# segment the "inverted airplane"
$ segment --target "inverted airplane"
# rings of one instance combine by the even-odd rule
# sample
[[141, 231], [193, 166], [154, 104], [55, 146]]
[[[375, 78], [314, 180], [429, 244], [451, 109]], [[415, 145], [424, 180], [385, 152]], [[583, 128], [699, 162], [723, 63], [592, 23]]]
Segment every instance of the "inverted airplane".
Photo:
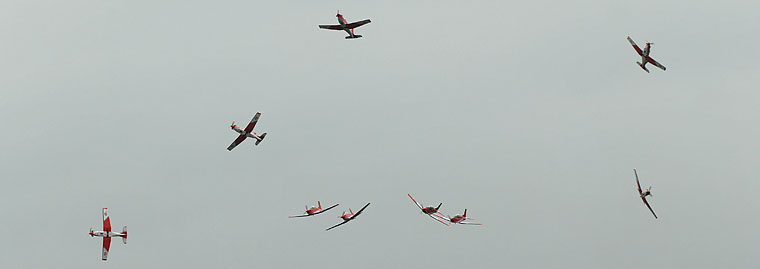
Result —
[[261, 115], [261, 112], [257, 112], [253, 118], [247, 126], [243, 130], [233, 122], [230, 127], [234, 131], [238, 133], [239, 135], [232, 143], [227, 149], [230, 151], [234, 148], [248, 137], [256, 139], [255, 145], [258, 145], [265, 137], [267, 133], [263, 133], [260, 135], [252, 131], [258, 120]]
[[122, 233], [113, 232], [111, 228], [110, 218], [107, 212], [107, 208], [103, 208], [103, 231], [94, 231], [91, 227], [89, 234], [92, 237], [103, 237], [102, 261], [107, 261], [107, 256], [110, 248], [111, 238], [114, 237], [121, 237], [125, 245], [127, 242], [127, 226], [125, 225]]
[[468, 222], [468, 220], [472, 220], [471, 218], [467, 217], [467, 209], [465, 209], [463, 215], [457, 215], [453, 217], [448, 217], [448, 220], [453, 223], [457, 224], [474, 225], [484, 225], [481, 223]]
[[354, 29], [363, 25], [371, 22], [370, 19], [349, 23], [348, 24], [346, 20], [338, 11], [336, 16], [340, 25], [319, 25], [319, 28], [323, 29], [336, 30], [340, 30], [345, 31], [350, 35], [345, 37], [347, 39], [361, 38], [363, 36], [354, 34]]
[[631, 44], [635, 50], [641, 57], [641, 62], [637, 62], [638, 65], [647, 72], [649, 73], [649, 71], [646, 67], [646, 63], [650, 63], [657, 67], [663, 69], [661, 70], [666, 70], [666, 67], [662, 65], [653, 59], [649, 56], [651, 47], [654, 43], [647, 42], [645, 47], [644, 50], [640, 49], [633, 40], [629, 37], [627, 37], [628, 40]]
[[304, 215], [289, 216], [289, 218], [304, 217], [306, 217], [316, 215], [322, 213], [335, 207], [339, 205], [340, 204], [336, 204], [327, 208], [323, 209], [322, 208], [321, 203], [322, 202], [318, 201], [318, 206], [312, 206], [310, 209], [307, 205], [307, 207]]
[[418, 207], [421, 211], [423, 213], [424, 213], [435, 220], [447, 226], [451, 226], [450, 225], [442, 220], [447, 218], [438, 212], [438, 211], [442, 204], [441, 202], [437, 207], [430, 206], [424, 207], [418, 202], [409, 194], [408, 195]]
[[341, 218], [343, 219], [343, 222], [326, 229], [326, 231], [328, 231], [332, 229], [342, 225], [354, 219], [360, 215], [364, 209], [368, 207], [371, 203], [368, 203], [358, 211], [355, 214], [349, 207], [349, 212], [344, 211], [340, 217]]
[[647, 189], [643, 191], [640, 185], [636, 169], [634, 169], [635, 176], [639, 194], [640, 194], [640, 197], [645, 204], [649, 209], [656, 219], [658, 219], [658, 218], [653, 210], [647, 201], [646, 196], [652, 196], [651, 191], [651, 186]]

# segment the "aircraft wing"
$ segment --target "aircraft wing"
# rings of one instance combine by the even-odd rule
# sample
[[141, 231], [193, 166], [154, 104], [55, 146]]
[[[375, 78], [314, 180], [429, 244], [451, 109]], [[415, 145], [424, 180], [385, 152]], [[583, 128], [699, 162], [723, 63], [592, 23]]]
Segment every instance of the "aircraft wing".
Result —
[[434, 214], [429, 214], [431, 215], [427, 215], [429, 216], [435, 220], [447, 226], [449, 226], [451, 225], [434, 216], [432, 215]]
[[338, 206], [340, 204], [336, 204], [334, 205], [329, 207], [315, 213], [314, 214], [314, 215], [322, 213], [333, 208]]
[[643, 201], [652, 213], [656, 219], [658, 218], [655, 213], [651, 207], [648, 203], [646, 199], [647, 198], [642, 198]]
[[418, 207], [421, 211], [423, 207], [409, 194], [408, 195]]
[[639, 55], [642, 55], [643, 53], [643, 52], [630, 37], [627, 37], [628, 40]]
[[351, 23], [346, 25], [347, 28], [351, 29], [359, 27], [363, 25], [372, 22], [368, 19], [364, 20]]
[[261, 113], [259, 112], [257, 112], [250, 122], [246, 127], [244, 130], [247, 133], [251, 133], [258, 120], [261, 115]]
[[666, 70], [666, 67], [657, 62], [653, 59], [651, 57], [647, 56], [647, 62], [648, 62], [663, 70]]
[[639, 181], [636, 169], [634, 169], [635, 176], [637, 184], [639, 194], [642, 194], [642, 191]]
[[319, 25], [319, 28], [323, 29], [338, 30], [343, 30], [343, 29], [341, 25]]
[[362, 213], [362, 211], [366, 209], [370, 204], [371, 203], [367, 203], [367, 204], [354, 214], [351, 218], [352, 219], [356, 218], [356, 217]]
[[244, 135], [239, 135], [239, 137], [235, 140], [232, 143], [232, 144], [227, 148], [229, 152], [230, 151], [234, 148], [244, 140], [246, 139], [246, 136]]
[[345, 220], [341, 223], [335, 225], [325, 230], [328, 231], [332, 229], [342, 225], [348, 222], [349, 222], [350, 218], [349, 220]]
[[103, 208], [103, 230], [106, 232], [111, 232], [111, 227], [110, 218], [107, 211], [107, 208]]
[[104, 236], [103, 241], [102, 260], [105, 261], [107, 260], [107, 256], [110, 248], [111, 238], [112, 237], [105, 237]]

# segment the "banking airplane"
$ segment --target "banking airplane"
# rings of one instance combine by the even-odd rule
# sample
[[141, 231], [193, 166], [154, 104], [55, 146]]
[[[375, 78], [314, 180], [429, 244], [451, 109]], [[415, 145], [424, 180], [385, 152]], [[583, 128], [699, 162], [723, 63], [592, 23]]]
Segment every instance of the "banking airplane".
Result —
[[230, 151], [248, 137], [256, 139], [255, 145], [258, 145], [266, 137], [266, 132], [259, 135], [252, 131], [258, 120], [262, 112], [257, 112], [245, 129], [241, 129], [238, 125], [237, 127], [233, 121], [230, 127], [234, 131], [240, 134], [232, 143], [227, 149]]
[[445, 219], [447, 218], [438, 212], [438, 211], [442, 204], [443, 203], [439, 203], [438, 207], [428, 206], [429, 207], [424, 207], [419, 203], [409, 194], [408, 195], [418, 207], [421, 211], [421, 212], [426, 214], [437, 221], [447, 226], [451, 226], [449, 224], [441, 220], [441, 219]]
[[651, 191], [651, 186], [647, 189], [643, 191], [640, 185], [636, 169], [634, 169], [635, 176], [640, 197], [645, 204], [649, 209], [656, 219], [658, 218], [653, 210], [646, 200], [646, 196], [652, 196]]
[[92, 237], [103, 237], [103, 241], [102, 260], [105, 261], [107, 260], [107, 256], [110, 248], [111, 238], [114, 237], [120, 237], [123, 239], [123, 243], [126, 244], [127, 240], [127, 226], [125, 225], [122, 233], [112, 232], [111, 226], [110, 219], [107, 212], [107, 208], [103, 208], [103, 231], [94, 231], [91, 227], [89, 234]]
[[354, 29], [363, 25], [372, 22], [368, 19], [364, 20], [350, 23], [348, 23], [342, 15], [338, 12], [336, 16], [338, 19], [339, 25], [319, 25], [319, 28], [323, 29], [338, 30], [346, 31], [350, 35], [345, 37], [347, 39], [351, 39], [363, 37], [360, 35], [354, 35]]
[[662, 65], [650, 57], [649, 57], [651, 45], [653, 45], [653, 43], [647, 42], [645, 47], [644, 50], [640, 49], [634, 42], [630, 37], [627, 37], [628, 40], [634, 48], [637, 53], [641, 56], [641, 62], [637, 62], [638, 65], [643, 69], [648, 72], [650, 71], [644, 66], [648, 63], [650, 63], [662, 69], [662, 70], [666, 70], [666, 67]]
[[320, 201], [318, 201], [318, 206], [313, 206], [309, 209], [308, 205], [304, 215], [289, 216], [289, 218], [304, 217], [306, 217], [319, 214], [331, 209], [339, 205], [340, 204], [336, 204], [325, 209], [322, 209], [322, 207]]
[[477, 225], [483, 225], [482, 223], [466, 222], [464, 221], [471, 220], [473, 219], [467, 217], [467, 209], [465, 209], [463, 215], [457, 215], [453, 217], [448, 217], [448, 220], [453, 223], [458, 224]]
[[344, 221], [325, 230], [328, 231], [339, 226], [344, 224], [354, 219], [362, 213], [362, 211], [370, 205], [368, 202], [365, 206], [355, 213], [349, 208], [349, 212], [344, 211], [340, 217], [340, 218], [344, 219], [342, 220]]

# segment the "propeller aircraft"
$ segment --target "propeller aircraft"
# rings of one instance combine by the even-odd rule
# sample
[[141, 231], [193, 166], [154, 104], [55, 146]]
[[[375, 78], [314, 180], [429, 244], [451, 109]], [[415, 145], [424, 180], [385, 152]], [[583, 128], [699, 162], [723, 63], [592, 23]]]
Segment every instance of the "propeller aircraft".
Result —
[[466, 222], [468, 220], [472, 220], [471, 218], [467, 217], [467, 209], [465, 209], [463, 215], [457, 215], [453, 217], [451, 217], [447, 216], [448, 220], [453, 223], [457, 224], [474, 225], [483, 225], [482, 223]]
[[666, 67], [662, 65], [653, 59], [649, 56], [651, 47], [654, 43], [647, 42], [645, 47], [644, 50], [640, 49], [633, 40], [629, 37], [627, 37], [628, 40], [634, 48], [637, 53], [641, 56], [641, 62], [637, 62], [638, 65], [647, 72], [649, 73], [649, 70], [644, 66], [648, 63], [650, 63], [657, 67], [663, 69], [661, 70], [666, 70]]
[[439, 222], [447, 226], [451, 226], [450, 225], [442, 220], [447, 218], [438, 212], [440, 207], [441, 207], [442, 203], [441, 203], [436, 207], [431, 206], [425, 207], [424, 207], [418, 202], [409, 194], [408, 195], [418, 207], [421, 211], [423, 213], [424, 213]]
[[658, 219], [657, 215], [655, 213], [649, 204], [646, 198], [646, 196], [652, 196], [651, 191], [651, 186], [645, 190], [643, 192], [640, 185], [636, 169], [634, 169], [635, 176], [639, 194], [640, 194], [640, 197], [645, 204], [649, 209], [656, 219]]
[[368, 203], [358, 211], [355, 214], [349, 207], [349, 212], [343, 212], [340, 217], [341, 218], [343, 219], [343, 222], [326, 229], [326, 231], [328, 231], [332, 229], [342, 225], [354, 219], [360, 215], [363, 211], [365, 209], [371, 204], [369, 203]]
[[252, 131], [262, 113], [258, 111], [253, 118], [247, 126], [242, 130], [238, 125], [237, 127], [233, 121], [230, 127], [232, 130], [238, 133], [239, 135], [232, 143], [227, 149], [230, 151], [248, 137], [256, 139], [255, 146], [262, 142], [265, 137], [267, 133], [263, 133], [260, 135]]
[[111, 227], [110, 218], [107, 211], [107, 208], [103, 208], [103, 231], [94, 231], [91, 227], [89, 234], [92, 237], [103, 237], [102, 258], [103, 262], [107, 260], [107, 256], [110, 249], [111, 237], [121, 237], [125, 245], [127, 242], [127, 226], [125, 225], [122, 232], [123, 233], [113, 232]]
[[340, 205], [336, 203], [336, 204], [324, 209], [322, 209], [321, 203], [322, 202], [318, 201], [318, 206], [313, 206], [310, 208], [306, 205], [306, 210], [304, 215], [289, 216], [289, 218], [304, 217], [306, 217], [316, 215], [322, 213], [335, 207]]
[[349, 39], [361, 38], [361, 35], [355, 35], [354, 29], [363, 25], [372, 22], [368, 19], [365, 20], [349, 23], [348, 24], [346, 20], [338, 11], [336, 16], [338, 20], [339, 24], [337, 25], [319, 25], [319, 28], [323, 29], [336, 30], [340, 30], [345, 31], [350, 35], [344, 38]]

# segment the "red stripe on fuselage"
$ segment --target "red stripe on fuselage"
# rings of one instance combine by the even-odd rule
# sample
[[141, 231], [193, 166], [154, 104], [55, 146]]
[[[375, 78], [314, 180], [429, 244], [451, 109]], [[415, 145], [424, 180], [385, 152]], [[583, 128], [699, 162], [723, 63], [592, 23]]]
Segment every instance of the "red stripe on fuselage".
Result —
[[342, 24], [348, 24], [344, 17], [342, 15], [338, 14], [339, 22]]

